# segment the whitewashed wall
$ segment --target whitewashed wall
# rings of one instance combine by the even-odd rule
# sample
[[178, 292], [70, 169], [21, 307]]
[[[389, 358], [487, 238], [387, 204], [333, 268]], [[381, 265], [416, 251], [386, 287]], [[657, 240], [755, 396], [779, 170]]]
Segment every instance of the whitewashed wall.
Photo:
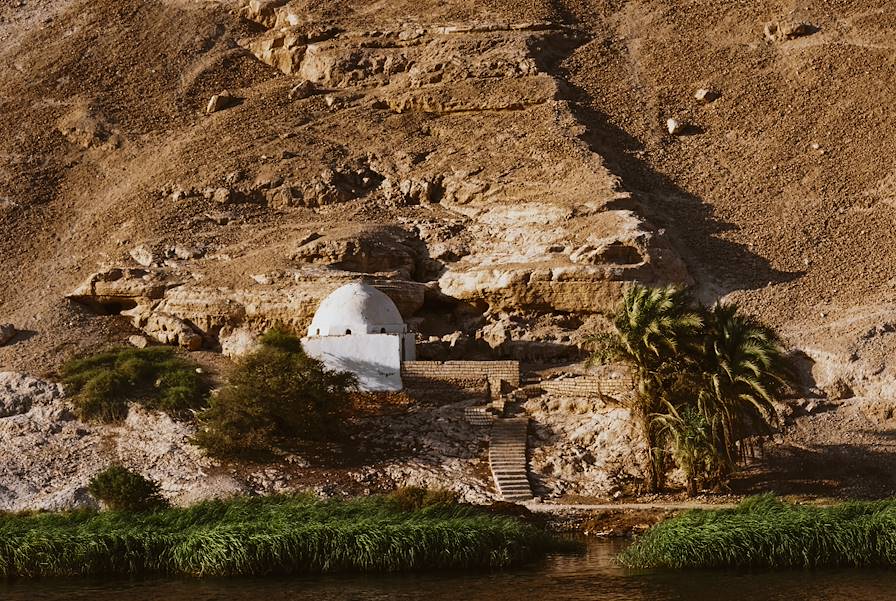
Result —
[[[352, 372], [357, 375], [360, 389], [366, 391], [397, 391], [402, 389], [401, 370], [403, 335], [389, 334], [351, 334], [353, 335], [312, 337], [302, 339], [303, 348], [307, 354], [323, 361], [329, 369]], [[413, 334], [410, 342], [413, 346]]]

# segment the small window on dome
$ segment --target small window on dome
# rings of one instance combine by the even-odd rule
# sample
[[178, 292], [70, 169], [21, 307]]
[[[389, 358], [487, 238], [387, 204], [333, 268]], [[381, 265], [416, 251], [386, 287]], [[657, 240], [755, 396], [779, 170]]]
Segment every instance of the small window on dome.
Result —
[[321, 331], [319, 327], [316, 331], [316, 335], [319, 336]]
[[350, 335], [352, 334], [351, 329], [346, 329], [345, 333], [346, 335]]
[[381, 328], [380, 333], [386, 333], [386, 328], [382, 327], [384, 328]]

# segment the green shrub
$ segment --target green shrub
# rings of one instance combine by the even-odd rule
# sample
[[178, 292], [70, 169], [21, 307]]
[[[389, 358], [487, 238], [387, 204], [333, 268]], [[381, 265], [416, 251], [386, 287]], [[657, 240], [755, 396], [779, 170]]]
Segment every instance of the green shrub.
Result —
[[422, 487], [412, 486], [398, 487], [388, 495], [388, 499], [398, 505], [402, 510], [409, 511], [413, 511], [431, 507], [447, 507], [458, 503], [459, 495], [454, 491], [447, 489], [429, 489]]
[[96, 475], [90, 480], [88, 490], [96, 499], [105, 503], [108, 508], [119, 511], [143, 511], [161, 508], [168, 505], [167, 501], [162, 497], [159, 484], [137, 473], [119, 465], [112, 465]]
[[258, 350], [240, 359], [230, 376], [228, 385], [210, 400], [210, 406], [199, 415], [200, 429], [193, 441], [213, 455], [221, 456], [268, 452], [277, 446], [289, 446], [297, 440], [326, 439], [338, 432], [350, 399], [349, 394], [356, 386], [356, 379], [351, 373], [328, 371], [322, 362], [305, 354], [299, 339], [279, 330], [270, 330], [260, 340], [261, 344]]
[[166, 347], [152, 347], [144, 349], [126, 348], [113, 349], [82, 358], [74, 358], [65, 363], [62, 370], [66, 391], [72, 395], [76, 411], [82, 419], [112, 422], [123, 419], [127, 414], [129, 402], [136, 402], [150, 409], [162, 410], [172, 415], [183, 415], [187, 410], [198, 408], [204, 405], [208, 390], [206, 383], [197, 371], [194, 363], [178, 355], [176, 350]]

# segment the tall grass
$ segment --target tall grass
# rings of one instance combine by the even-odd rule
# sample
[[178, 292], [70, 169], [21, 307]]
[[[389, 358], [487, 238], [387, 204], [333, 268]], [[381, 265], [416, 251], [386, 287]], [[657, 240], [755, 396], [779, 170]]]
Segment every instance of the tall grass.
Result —
[[144, 513], [82, 511], [65, 513], [0, 515], [0, 576], [9, 577], [96, 575], [152, 573], [203, 576], [252, 575], [342, 571], [387, 571], [448, 568], [503, 568], [536, 558], [557, 544], [540, 529], [509, 517], [487, 514], [466, 505], [436, 506], [414, 511], [404, 511], [393, 501], [377, 497], [344, 501], [326, 501], [302, 496], [257, 498], [203, 502], [188, 508], [173, 508]]
[[769, 494], [745, 500], [735, 509], [705, 511], [692, 510], [655, 526], [619, 556], [622, 565], [639, 568], [657, 567], [678, 568], [751, 567], [776, 568], [855, 567], [896, 567], [896, 500], [868, 502], [850, 502], [828, 507], [794, 505], [786, 503]]

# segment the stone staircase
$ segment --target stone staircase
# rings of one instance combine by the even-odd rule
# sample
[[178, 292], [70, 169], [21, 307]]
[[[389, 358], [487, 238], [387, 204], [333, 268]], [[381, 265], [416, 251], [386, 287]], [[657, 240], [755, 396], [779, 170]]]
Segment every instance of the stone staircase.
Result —
[[527, 460], [527, 438], [529, 417], [520, 418], [497, 418], [492, 425], [489, 452], [489, 463], [497, 489], [503, 500], [519, 502], [530, 501], [534, 498], [528, 477]]
[[494, 413], [490, 411], [487, 406], [473, 406], [464, 409], [464, 416], [467, 421], [474, 426], [482, 427], [491, 425], [498, 419]]

